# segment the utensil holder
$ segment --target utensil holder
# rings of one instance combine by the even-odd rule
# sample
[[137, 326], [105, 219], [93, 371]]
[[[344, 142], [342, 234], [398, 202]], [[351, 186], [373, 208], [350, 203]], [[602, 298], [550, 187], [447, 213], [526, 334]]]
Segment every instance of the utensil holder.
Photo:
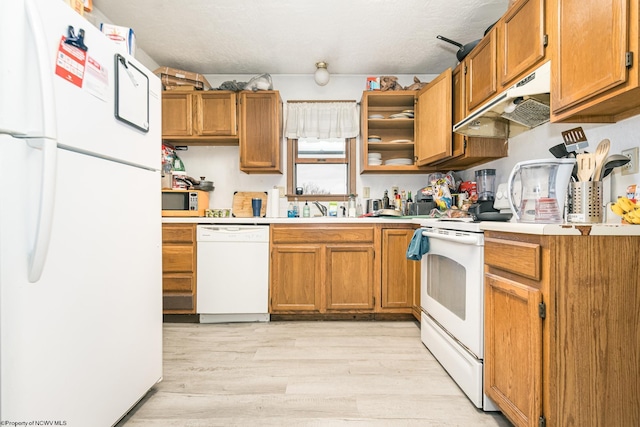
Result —
[[572, 196], [571, 205], [567, 219], [568, 222], [581, 223], [602, 223], [602, 194], [603, 190], [602, 181], [587, 181], [583, 182], [571, 182], [571, 194]]

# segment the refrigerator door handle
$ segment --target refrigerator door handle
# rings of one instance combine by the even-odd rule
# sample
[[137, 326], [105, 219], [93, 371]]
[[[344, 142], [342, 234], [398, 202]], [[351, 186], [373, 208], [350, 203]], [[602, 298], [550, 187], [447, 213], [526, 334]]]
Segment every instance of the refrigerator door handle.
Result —
[[57, 145], [55, 140], [46, 139], [33, 139], [27, 140], [28, 145], [33, 148], [42, 150], [42, 168], [39, 203], [38, 211], [36, 216], [35, 233], [35, 237], [33, 241], [33, 246], [29, 249], [28, 276], [29, 282], [34, 283], [38, 281], [42, 274], [47, 257], [53, 220], [53, 213], [55, 198], [57, 161]]
[[42, 137], [57, 140], [56, 116], [55, 99], [53, 86], [53, 74], [50, 67], [46, 35], [34, 0], [25, 0], [25, 10], [28, 23], [31, 28], [37, 62], [36, 67], [40, 83], [42, 110], [42, 127], [39, 135], [24, 135], [24, 137]]
[[55, 100], [53, 78], [49, 61], [46, 35], [34, 0], [25, 0], [25, 12], [35, 48], [37, 72], [40, 84], [40, 99], [42, 106], [42, 127], [37, 134], [19, 135], [20, 138], [25, 138], [28, 145], [32, 148], [42, 150], [42, 168], [38, 211], [36, 216], [35, 235], [32, 246], [29, 251], [28, 270], [28, 280], [32, 283], [37, 282], [41, 277], [47, 257], [53, 219], [53, 211], [55, 199], [57, 164], [57, 134]]

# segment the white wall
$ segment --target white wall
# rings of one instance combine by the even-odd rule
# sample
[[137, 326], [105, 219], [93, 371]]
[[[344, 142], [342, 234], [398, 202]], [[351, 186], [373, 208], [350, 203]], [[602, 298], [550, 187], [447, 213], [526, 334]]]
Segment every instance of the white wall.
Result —
[[[286, 156], [283, 161], [285, 166], [283, 175], [246, 174], [239, 171], [239, 158], [238, 147], [189, 147], [188, 151], [182, 151], [178, 154], [184, 162], [189, 175], [197, 178], [203, 176], [214, 182], [215, 187], [210, 204], [212, 208], [223, 208], [232, 206], [233, 191], [265, 191], [275, 186], [286, 187]], [[312, 75], [272, 75], [274, 89], [279, 90], [284, 102], [288, 100], [355, 100], [359, 102], [365, 87], [366, 75], [332, 75], [330, 83], [323, 87], [316, 85]], [[509, 156], [461, 173], [463, 179], [473, 179], [473, 170], [491, 168], [497, 169], [497, 183], [504, 182], [515, 164], [519, 161], [541, 158], [552, 158], [549, 148], [562, 142], [561, 131], [578, 126], [574, 124], [545, 124], [511, 139], [509, 143]], [[611, 140], [611, 153], [618, 153], [622, 150], [640, 145], [640, 116], [616, 124], [600, 125], [582, 124], [590, 144], [586, 151], [594, 152], [598, 142], [606, 137]], [[362, 187], [370, 187], [372, 198], [381, 198], [385, 189], [395, 186], [413, 192], [427, 184], [425, 174], [361, 175], [358, 169], [356, 190], [362, 196]], [[618, 168], [611, 176], [612, 196], [622, 195], [629, 184], [640, 183], [640, 175], [623, 176]], [[254, 75], [205, 75], [213, 87], [219, 87], [223, 82], [235, 80], [241, 82], [247, 82]], [[399, 83], [405, 87], [413, 82], [413, 75], [399, 75]], [[434, 75], [418, 75], [420, 81], [430, 81]], [[358, 139], [358, 166], [360, 163], [360, 143]]]
[[[203, 176], [214, 182], [215, 190], [211, 195], [211, 208], [223, 208], [232, 206], [233, 191], [265, 191], [275, 186], [286, 187], [286, 150], [283, 149], [284, 159], [284, 173], [280, 175], [246, 174], [239, 171], [239, 156], [238, 147], [189, 147], [188, 151], [181, 151], [177, 154], [184, 161], [187, 173], [195, 178]], [[272, 75], [274, 89], [279, 91], [284, 103], [288, 100], [354, 100], [360, 102], [366, 81], [367, 75], [332, 75], [329, 83], [323, 87], [317, 85], [313, 79], [313, 75]], [[364, 185], [370, 187], [371, 198], [382, 198], [384, 190], [395, 186], [412, 192], [426, 185], [425, 176], [412, 174], [384, 175], [361, 175], [358, 167], [356, 190], [360, 196]], [[254, 75], [204, 75], [213, 87], [218, 87], [225, 81], [247, 82]], [[398, 81], [403, 87], [413, 83], [413, 75], [398, 75]], [[430, 75], [417, 75], [421, 81], [429, 81], [436, 76]], [[357, 166], [360, 164], [360, 141], [358, 140]]]
[[[611, 143], [610, 154], [619, 153], [623, 150], [640, 146], [640, 116], [636, 116], [614, 124], [545, 124], [515, 137], [509, 140], [509, 153], [508, 157], [491, 162], [465, 172], [462, 177], [466, 179], [473, 179], [475, 169], [496, 168], [496, 183], [506, 182], [512, 168], [517, 162], [526, 160], [548, 158], [554, 158], [548, 149], [563, 142], [561, 131], [580, 126], [584, 129], [589, 145], [585, 150], [589, 152], [595, 152], [598, 143], [603, 139], [608, 138]], [[617, 168], [603, 184], [611, 184], [611, 197], [613, 202], [619, 195], [624, 195], [628, 185], [636, 183], [640, 185], [640, 174], [636, 174], [623, 176], [620, 168]]]

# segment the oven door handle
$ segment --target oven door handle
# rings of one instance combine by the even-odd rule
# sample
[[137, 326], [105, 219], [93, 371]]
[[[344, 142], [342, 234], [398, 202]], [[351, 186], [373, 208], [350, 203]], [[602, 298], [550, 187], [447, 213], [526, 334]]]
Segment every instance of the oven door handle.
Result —
[[427, 230], [423, 230], [422, 235], [430, 238], [443, 240], [457, 243], [473, 245], [477, 245], [478, 241], [476, 236], [464, 235], [450, 235], [435, 233], [431, 232]]

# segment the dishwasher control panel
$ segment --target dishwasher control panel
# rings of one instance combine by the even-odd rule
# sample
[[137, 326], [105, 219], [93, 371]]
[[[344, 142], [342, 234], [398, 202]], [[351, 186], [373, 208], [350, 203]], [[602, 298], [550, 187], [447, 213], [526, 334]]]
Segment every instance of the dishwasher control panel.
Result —
[[199, 225], [197, 228], [197, 241], [240, 242], [269, 242], [269, 226], [249, 226], [227, 225]]

